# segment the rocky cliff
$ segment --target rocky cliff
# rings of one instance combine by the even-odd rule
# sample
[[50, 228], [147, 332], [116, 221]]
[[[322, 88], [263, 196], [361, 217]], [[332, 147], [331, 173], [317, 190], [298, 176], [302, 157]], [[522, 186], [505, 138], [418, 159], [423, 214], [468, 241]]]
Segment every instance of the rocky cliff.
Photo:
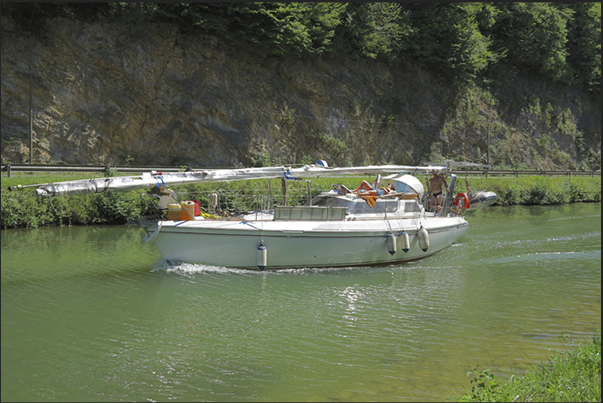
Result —
[[110, 22], [88, 24], [55, 18], [45, 39], [26, 34], [2, 17], [1, 100], [2, 162], [30, 162], [30, 110], [33, 124], [33, 162], [38, 163], [222, 166], [249, 166], [260, 161], [295, 163], [324, 159], [332, 165], [367, 164], [412, 164], [439, 157], [504, 165], [522, 164], [542, 169], [579, 167], [585, 150], [600, 157], [600, 94], [594, 97], [533, 78], [500, 71], [496, 83], [459, 90], [448, 81], [412, 65], [361, 61], [335, 56], [315, 56], [296, 59], [270, 58], [251, 52], [232, 51], [219, 38], [182, 35], [171, 25]]

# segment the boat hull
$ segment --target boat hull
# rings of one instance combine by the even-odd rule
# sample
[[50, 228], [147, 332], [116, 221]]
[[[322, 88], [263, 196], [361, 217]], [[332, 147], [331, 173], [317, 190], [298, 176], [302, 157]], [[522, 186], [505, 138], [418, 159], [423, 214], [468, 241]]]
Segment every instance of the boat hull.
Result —
[[[184, 262], [208, 265], [250, 269], [259, 269], [258, 248], [262, 243], [266, 248], [266, 269], [273, 269], [359, 266], [385, 264], [423, 258], [447, 248], [466, 234], [470, 225], [461, 217], [418, 217], [414, 219], [318, 222], [312, 221], [298, 221], [294, 223], [283, 221], [162, 221], [154, 230], [150, 229], [146, 241], [154, 244], [165, 260], [172, 262]], [[417, 233], [422, 226], [428, 231], [429, 247], [425, 252], [421, 249]], [[410, 244], [407, 253], [402, 250], [400, 235], [403, 230], [409, 235]], [[395, 235], [396, 251], [392, 251], [391, 234]]]

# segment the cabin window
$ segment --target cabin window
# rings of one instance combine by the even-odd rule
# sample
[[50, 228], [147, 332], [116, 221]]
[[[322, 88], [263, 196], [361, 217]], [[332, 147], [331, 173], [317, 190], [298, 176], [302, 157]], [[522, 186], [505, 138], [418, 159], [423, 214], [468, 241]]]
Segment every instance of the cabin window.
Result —
[[413, 213], [420, 212], [420, 207], [418, 201], [414, 200], [410, 201], [405, 201], [404, 204], [404, 212], [407, 213]]

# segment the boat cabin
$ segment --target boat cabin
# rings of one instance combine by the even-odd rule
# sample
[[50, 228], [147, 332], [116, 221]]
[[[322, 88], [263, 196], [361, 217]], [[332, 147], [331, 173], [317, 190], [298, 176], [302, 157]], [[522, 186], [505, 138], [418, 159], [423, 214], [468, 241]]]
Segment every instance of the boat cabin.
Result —
[[310, 205], [305, 207], [339, 209], [345, 210], [345, 215], [347, 220], [364, 219], [382, 219], [386, 217], [392, 218], [394, 217], [407, 218], [420, 214], [422, 207], [420, 204], [418, 194], [413, 192], [398, 193], [375, 197], [375, 202], [372, 207], [362, 195], [352, 194], [341, 195], [335, 191], [331, 191], [322, 193], [311, 200]]

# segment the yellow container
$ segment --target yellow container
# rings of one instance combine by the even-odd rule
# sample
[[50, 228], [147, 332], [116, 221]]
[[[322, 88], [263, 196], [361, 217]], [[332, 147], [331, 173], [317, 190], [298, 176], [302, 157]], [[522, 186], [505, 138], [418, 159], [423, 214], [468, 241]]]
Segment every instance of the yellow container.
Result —
[[167, 217], [168, 220], [181, 220], [181, 213], [182, 207], [181, 205], [177, 203], [172, 203], [174, 204], [168, 204]]
[[184, 201], [182, 202], [181, 203], [182, 207], [181, 214], [181, 220], [185, 221], [188, 220], [194, 220], [194, 215], [195, 205], [193, 201]]

